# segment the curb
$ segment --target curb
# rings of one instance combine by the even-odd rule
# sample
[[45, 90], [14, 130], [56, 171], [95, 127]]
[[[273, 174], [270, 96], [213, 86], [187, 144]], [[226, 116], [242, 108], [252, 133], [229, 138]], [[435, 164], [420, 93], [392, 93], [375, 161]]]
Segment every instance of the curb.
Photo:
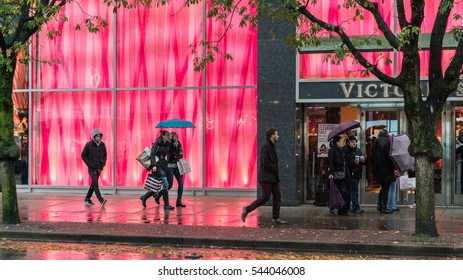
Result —
[[354, 254], [395, 255], [420, 256], [430, 256], [463, 257], [463, 246], [449, 245], [428, 246], [403, 244], [384, 244], [321, 242], [277, 240], [249, 240], [241, 239], [205, 238], [169, 236], [137, 236], [106, 234], [69, 233], [65, 232], [59, 233], [56, 232], [52, 233], [17, 231], [0, 231], [0, 237], [4, 239], [27, 241], [48, 242], [83, 243], [112, 244], [148, 245], [155, 246], [188, 247], [202, 247], [207, 248], [216, 247], [232, 249], [287, 251], [295, 251], [333, 253]]

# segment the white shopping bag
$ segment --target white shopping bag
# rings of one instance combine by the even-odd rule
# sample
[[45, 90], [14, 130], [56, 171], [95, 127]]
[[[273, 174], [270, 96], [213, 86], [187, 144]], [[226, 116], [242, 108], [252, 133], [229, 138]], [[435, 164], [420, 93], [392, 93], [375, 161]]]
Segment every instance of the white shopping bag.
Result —
[[416, 177], [410, 178], [409, 177], [407, 172], [405, 172], [404, 175], [400, 176], [399, 181], [399, 187], [401, 191], [416, 190]]
[[177, 164], [179, 171], [180, 174], [183, 175], [191, 172], [191, 169], [189, 161], [186, 159], [180, 159], [177, 163]]

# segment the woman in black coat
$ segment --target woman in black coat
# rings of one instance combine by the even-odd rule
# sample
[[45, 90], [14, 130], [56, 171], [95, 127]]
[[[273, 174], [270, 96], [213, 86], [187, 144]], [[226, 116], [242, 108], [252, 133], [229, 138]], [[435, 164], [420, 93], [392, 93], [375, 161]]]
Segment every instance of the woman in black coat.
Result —
[[389, 186], [392, 182], [396, 180], [394, 173], [394, 164], [391, 159], [389, 155], [390, 149], [390, 143], [388, 137], [388, 131], [384, 129], [378, 134], [378, 138], [373, 145], [372, 150], [372, 157], [374, 168], [374, 176], [376, 180], [380, 183], [381, 187], [378, 198], [378, 204], [377, 209], [379, 212], [388, 214], [393, 212], [387, 209]]
[[171, 206], [169, 202], [168, 189], [169, 186], [167, 178], [167, 167], [168, 169], [167, 155], [169, 154], [170, 146], [170, 133], [162, 129], [161, 134], [152, 145], [150, 157], [151, 164], [154, 166], [152, 171], [156, 174], [156, 177], [159, 177], [163, 182], [163, 189], [157, 194], [151, 191], [147, 191], [145, 194], [140, 197], [143, 207], [146, 207], [146, 200], [150, 197], [154, 195], [155, 200], [157, 204], [160, 204], [160, 197], [162, 196], [165, 210], [172, 210], [176, 207]]
[[[330, 144], [330, 149], [328, 153], [328, 160], [329, 174], [328, 178], [333, 180], [336, 186], [340, 192], [346, 203], [342, 209], [338, 209], [338, 215], [348, 215], [349, 205], [349, 190], [348, 186], [349, 178], [349, 173], [347, 169], [347, 158], [346, 153], [344, 148], [345, 144], [345, 140], [339, 136], [335, 136]], [[334, 179], [333, 175], [335, 171], [344, 171], [345, 176], [344, 179]], [[334, 209], [330, 208], [330, 213], [334, 215]]]

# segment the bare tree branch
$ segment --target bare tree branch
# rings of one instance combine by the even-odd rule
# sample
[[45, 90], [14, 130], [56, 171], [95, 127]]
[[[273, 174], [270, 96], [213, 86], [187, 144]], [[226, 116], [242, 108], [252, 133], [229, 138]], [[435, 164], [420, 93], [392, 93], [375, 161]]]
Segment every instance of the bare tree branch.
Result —
[[[442, 71], [442, 62], [441, 64], [442, 55], [443, 41], [446, 30], [451, 10], [450, 8], [442, 13], [440, 11], [444, 1], [441, 1], [436, 17], [432, 31], [430, 41], [430, 60], [433, 63], [429, 63], [429, 72], [434, 74], [429, 76], [429, 86], [432, 88], [436, 81], [442, 79], [443, 74]], [[446, 2], [450, 2], [453, 4], [454, 0], [449, 0]]]
[[409, 23], [406, 19], [404, 4], [403, 0], [397, 0], [396, 5], [397, 5], [398, 19], [400, 28], [402, 29], [408, 25], [409, 25]]
[[455, 51], [455, 54], [448, 67], [445, 72], [444, 81], [445, 79], [445, 85], [450, 91], [454, 91], [457, 88], [459, 80], [461, 74], [461, 70], [463, 65], [463, 40], [460, 40]]
[[424, 11], [425, 1], [423, 0], [411, 0], [411, 7], [412, 15], [411, 19], [410, 24], [414, 26], [421, 27], [421, 25], [424, 19]]
[[378, 4], [365, 0], [356, 0], [357, 3], [362, 7], [367, 10], [371, 12], [374, 17], [380, 31], [381, 30], [382, 31], [385, 37], [389, 43], [393, 48], [398, 49], [399, 47], [399, 40], [386, 23], [383, 17], [380, 13], [378, 8]]
[[367, 69], [372, 73], [379, 79], [384, 82], [392, 85], [401, 86], [401, 78], [394, 78], [387, 75], [383, 72], [377, 68], [377, 66], [370, 63], [354, 45], [348, 35], [346, 35], [341, 27], [336, 25], [329, 24], [317, 18], [312, 14], [308, 10], [301, 7], [297, 9], [299, 13], [307, 17], [311, 21], [319, 25], [326, 30], [334, 32], [340, 37], [342, 41], [347, 47], [354, 57], [361, 65]]

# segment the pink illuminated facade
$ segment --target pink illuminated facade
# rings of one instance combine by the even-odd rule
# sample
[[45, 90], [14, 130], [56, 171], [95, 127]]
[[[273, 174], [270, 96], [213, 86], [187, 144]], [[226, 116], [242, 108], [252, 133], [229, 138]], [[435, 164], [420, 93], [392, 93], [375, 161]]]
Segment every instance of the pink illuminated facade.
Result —
[[[57, 188], [72, 189], [87, 188], [89, 184], [87, 169], [79, 156], [93, 129], [98, 128], [103, 131], [109, 157], [100, 182], [101, 186], [118, 192], [130, 189], [142, 190], [147, 173], [135, 158], [160, 135], [155, 126], [160, 121], [172, 118], [188, 119], [196, 125], [195, 129], [171, 129], [179, 134], [185, 155], [192, 165], [192, 172], [184, 177], [186, 190], [236, 189], [255, 191], [257, 172], [256, 160], [257, 130], [257, 30], [250, 28], [234, 28], [228, 32], [220, 47], [233, 56], [233, 62], [219, 56], [203, 73], [193, 72], [193, 57], [188, 46], [205, 39], [213, 40], [223, 32], [222, 27], [205, 17], [203, 4], [181, 9], [182, 1], [174, 1], [168, 6], [150, 9], [120, 10], [116, 15], [100, 1], [80, 1], [80, 8], [73, 1], [61, 11], [69, 18], [69, 22], [51, 22], [33, 41], [32, 51], [39, 60], [60, 61], [55, 64], [32, 63], [18, 67], [13, 98], [18, 119], [15, 128], [19, 129], [20, 119], [25, 116], [30, 124], [28, 132], [16, 132], [18, 144], [25, 147], [21, 155], [21, 162], [26, 162], [27, 177], [18, 184], [34, 188]], [[96, 34], [75, 30], [76, 24], [82, 24], [85, 17], [82, 10], [89, 14], [103, 16], [109, 23], [109, 27]], [[62, 35], [52, 40], [46, 38], [46, 32], [57, 29]]]
[[[366, 153], [371, 142], [366, 128], [379, 124], [387, 124], [391, 132], [398, 134], [407, 132], [407, 123], [401, 95], [371, 75], [364, 76], [362, 67], [349, 57], [335, 65], [325, 61], [326, 54], [332, 54], [333, 46], [322, 45], [324, 52], [317, 47], [298, 54], [281, 40], [294, 25], [279, 22], [274, 31], [269, 23], [259, 25], [259, 30], [248, 27], [238, 28], [238, 17], [219, 45], [220, 49], [233, 55], [233, 62], [220, 56], [201, 73], [193, 71], [193, 57], [189, 46], [203, 40], [213, 41], [223, 34], [224, 27], [213, 20], [206, 19], [207, 3], [181, 8], [182, 0], [175, 0], [168, 6], [150, 9], [120, 10], [116, 15], [100, 1], [82, 0], [78, 8], [74, 3], [67, 5], [63, 11], [70, 21], [49, 23], [33, 40], [31, 51], [38, 60], [60, 61], [53, 65], [33, 62], [18, 67], [15, 77], [13, 99], [15, 106], [15, 137], [21, 149], [21, 159], [16, 169], [19, 188], [31, 190], [84, 191], [89, 183], [89, 175], [79, 155], [93, 128], [102, 129], [109, 154], [107, 165], [101, 177], [103, 189], [119, 193], [141, 191], [147, 174], [135, 158], [158, 137], [157, 123], [165, 119], [178, 118], [190, 120], [197, 126], [193, 129], [175, 129], [194, 171], [184, 177], [186, 193], [217, 191], [221, 194], [254, 195], [257, 191], [257, 166], [258, 148], [268, 126], [277, 127], [281, 135], [278, 151], [283, 205], [299, 205], [313, 200], [315, 193], [326, 185], [325, 159], [318, 155], [320, 127], [358, 118], [365, 130], [358, 132], [359, 146]], [[454, 137], [463, 125], [463, 95], [451, 95], [444, 110], [438, 132], [444, 146], [444, 157], [436, 166], [435, 183], [436, 203], [442, 205], [463, 205], [463, 175], [457, 172], [463, 161], [455, 152], [460, 143]], [[344, 21], [353, 15], [353, 10], [338, 9], [344, 0], [318, 1], [313, 13], [325, 20], [341, 23], [348, 35], [359, 36], [381, 35], [372, 16], [366, 12], [363, 20]], [[384, 49], [365, 50], [364, 55], [385, 73], [394, 76], [401, 71], [401, 54], [384, 44]], [[109, 21], [109, 27], [96, 34], [73, 29], [78, 24], [82, 24], [85, 18], [82, 10], [90, 14], [97, 14]], [[361, 203], [376, 204], [378, 189], [367, 166], [360, 182]], [[395, 0], [377, 0], [386, 23], [398, 34]], [[427, 1], [422, 33], [431, 33], [439, 1]], [[424, 47], [420, 54], [423, 89], [426, 90], [430, 52]], [[413, 201], [413, 193], [402, 192], [398, 196], [398, 204]], [[443, 66], [447, 66], [454, 53], [449, 47], [443, 54]], [[50, 41], [46, 36], [46, 32], [57, 29], [62, 35]], [[448, 26], [461, 25], [461, 20], [454, 16]], [[457, 10], [461, 14], [463, 3], [457, 2]]]

